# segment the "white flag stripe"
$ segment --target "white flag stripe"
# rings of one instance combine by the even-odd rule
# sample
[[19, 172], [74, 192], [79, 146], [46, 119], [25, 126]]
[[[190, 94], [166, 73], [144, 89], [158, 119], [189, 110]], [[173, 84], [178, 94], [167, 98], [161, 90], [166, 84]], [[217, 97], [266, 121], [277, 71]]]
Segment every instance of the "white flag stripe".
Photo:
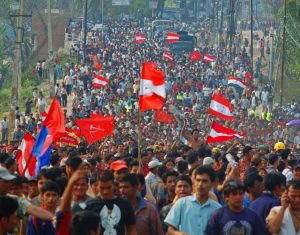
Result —
[[149, 96], [155, 93], [160, 96], [164, 98], [166, 97], [165, 86], [165, 84], [155, 86], [153, 83], [153, 81], [145, 79], [141, 79], [140, 82], [140, 95], [149, 95]]
[[101, 80], [97, 79], [94, 78], [93, 80], [93, 84], [105, 85], [109, 83], [106, 81]]
[[211, 129], [211, 131], [209, 135], [209, 136], [213, 138], [220, 137], [224, 137], [222, 136], [226, 137], [230, 137], [234, 136], [239, 138], [243, 138], [243, 136], [236, 133], [237, 134], [228, 134], [220, 132], [215, 131], [217, 130]]
[[226, 106], [217, 102], [218, 101], [212, 100], [211, 103], [210, 108], [217, 112], [222, 113], [224, 115], [229, 116], [233, 116], [229, 108]]
[[243, 89], [247, 87], [241, 82], [234, 79], [230, 79], [228, 82], [228, 85], [236, 85], [243, 88]]

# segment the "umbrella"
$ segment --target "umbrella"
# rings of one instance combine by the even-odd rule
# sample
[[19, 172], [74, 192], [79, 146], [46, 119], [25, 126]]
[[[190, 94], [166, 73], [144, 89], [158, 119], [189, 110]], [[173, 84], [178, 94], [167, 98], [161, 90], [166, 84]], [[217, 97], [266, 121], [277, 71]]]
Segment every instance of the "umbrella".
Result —
[[292, 120], [286, 124], [289, 126], [295, 126], [300, 125], [300, 119], [295, 120], [297, 119], [293, 120]]

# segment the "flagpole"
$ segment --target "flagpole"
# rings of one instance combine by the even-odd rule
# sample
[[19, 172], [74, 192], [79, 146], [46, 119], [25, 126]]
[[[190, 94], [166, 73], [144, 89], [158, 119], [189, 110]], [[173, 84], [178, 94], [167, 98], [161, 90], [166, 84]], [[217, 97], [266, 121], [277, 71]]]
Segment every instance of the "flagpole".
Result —
[[[30, 154], [30, 155], [27, 162], [26, 163], [25, 167], [22, 173], [22, 176], [25, 176], [25, 174], [28, 168], [30, 162], [32, 158], [32, 154]], [[19, 151], [21, 151], [20, 149]]]
[[140, 110], [140, 94], [139, 96], [141, 89], [142, 91], [142, 89], [141, 85], [142, 87], [141, 77], [140, 80], [138, 95], [138, 107], [139, 105], [138, 110], [138, 155], [139, 169], [140, 172], [142, 164], [141, 151], [142, 135], [142, 131], [141, 127], [142, 121], [142, 112]]

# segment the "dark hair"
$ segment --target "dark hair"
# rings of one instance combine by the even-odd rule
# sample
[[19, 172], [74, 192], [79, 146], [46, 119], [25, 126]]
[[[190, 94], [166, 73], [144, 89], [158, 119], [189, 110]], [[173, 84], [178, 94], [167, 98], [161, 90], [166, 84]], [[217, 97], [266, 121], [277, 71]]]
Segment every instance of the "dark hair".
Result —
[[127, 174], [122, 177], [120, 181], [120, 183], [124, 182], [122, 183], [127, 182], [131, 184], [129, 185], [136, 186], [139, 184], [139, 180], [136, 174], [130, 173], [132, 174]]
[[252, 147], [250, 146], [245, 146], [243, 150], [243, 156], [249, 153], [252, 149]]
[[277, 186], [281, 186], [286, 184], [286, 180], [285, 176], [280, 173], [270, 173], [265, 176], [264, 182], [264, 186], [265, 190], [270, 191], [272, 192], [275, 188]]
[[180, 174], [186, 173], [185, 172], [188, 168], [188, 163], [184, 161], [179, 161], [177, 165], [177, 169]]
[[251, 173], [245, 175], [244, 184], [245, 187], [248, 193], [248, 188], [250, 188], [254, 186], [256, 181], [262, 182], [263, 180], [262, 176], [258, 175], [260, 174], [254, 173], [251, 172]]
[[144, 175], [139, 173], [140, 174], [136, 174], [137, 177], [140, 184], [144, 186], [145, 184], [145, 179]]
[[100, 217], [95, 212], [87, 211], [80, 211], [82, 212], [75, 213], [71, 221], [71, 234], [74, 235], [89, 235], [91, 231], [92, 231], [96, 232], [99, 227], [100, 221]]
[[174, 160], [170, 157], [167, 157], [164, 161], [165, 166], [168, 162], [172, 162], [174, 166], [175, 164]]
[[74, 157], [68, 157], [67, 161], [66, 162], [66, 166], [67, 166], [71, 167], [75, 172], [78, 169], [82, 162], [82, 159], [80, 157], [76, 156]]
[[131, 167], [135, 166], [139, 166], [139, 162], [136, 160], [134, 160], [130, 162], [129, 166]]
[[6, 160], [7, 159], [9, 158], [9, 154], [7, 153], [0, 153], [0, 163], [3, 164]]
[[41, 194], [43, 194], [47, 192], [47, 191], [56, 192], [59, 196], [60, 194], [60, 189], [58, 184], [54, 182], [46, 182], [41, 188]]
[[14, 162], [16, 162], [14, 158], [10, 157], [6, 159], [4, 163], [6, 169], [7, 168], [8, 169], [16, 163]]
[[40, 180], [42, 177], [48, 180], [50, 180], [54, 182], [56, 178], [56, 175], [54, 171], [50, 169], [44, 168], [42, 169], [41, 169], [37, 176], [37, 180]]
[[55, 166], [58, 162], [60, 158], [60, 157], [56, 152], [54, 155], [53, 153], [50, 157], [50, 164], [53, 166]]
[[13, 199], [12, 197], [4, 196], [0, 196], [0, 220], [3, 217], [8, 217], [17, 211], [17, 210], [19, 206], [17, 200]]
[[245, 187], [243, 183], [241, 181], [237, 180], [229, 180], [225, 185], [223, 191], [224, 195], [227, 196], [231, 193], [240, 190], [245, 192]]
[[22, 186], [23, 180], [21, 176], [17, 174], [14, 174], [15, 178], [11, 181], [12, 183], [12, 185], [21, 186]]
[[273, 154], [269, 156], [269, 162], [272, 166], [279, 158], [279, 156], [277, 154]]
[[176, 179], [175, 183], [175, 187], [179, 181], [183, 181], [187, 182], [192, 188], [192, 182], [191, 178], [187, 175], [181, 174], [183, 175], [179, 175]]
[[300, 190], [300, 180], [292, 180], [288, 182], [287, 188], [289, 189], [291, 187], [294, 189]]
[[157, 173], [160, 178], [162, 178], [164, 173], [167, 171], [167, 167], [165, 165], [161, 165], [157, 167]]
[[208, 165], [202, 165], [204, 166], [200, 166], [195, 169], [195, 174], [198, 175], [206, 174], [209, 175], [211, 181], [214, 182], [215, 180], [216, 175], [212, 167]]
[[177, 177], [179, 175], [178, 172], [174, 171], [170, 171], [166, 172], [165, 175], [164, 173], [162, 178], [164, 183], [168, 182], [167, 181], [167, 178], [171, 176], [173, 176]]
[[107, 182], [111, 181], [114, 182], [114, 177], [112, 172], [108, 170], [106, 170], [102, 171], [99, 175], [99, 181], [103, 182]]
[[198, 161], [199, 160], [198, 155], [198, 153], [194, 151], [193, 153], [192, 151], [192, 153], [188, 155], [187, 160], [189, 164], [192, 164]]

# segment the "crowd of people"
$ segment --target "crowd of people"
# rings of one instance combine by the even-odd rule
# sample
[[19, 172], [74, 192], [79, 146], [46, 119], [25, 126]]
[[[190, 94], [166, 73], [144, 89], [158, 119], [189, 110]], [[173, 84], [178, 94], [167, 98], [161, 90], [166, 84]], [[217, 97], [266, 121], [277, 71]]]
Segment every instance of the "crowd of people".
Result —
[[[198, 36], [198, 52], [215, 56], [216, 60], [211, 63], [190, 60], [189, 53], [173, 54], [173, 61], [163, 59], [163, 52], [170, 52], [170, 46], [162, 32], [154, 32], [146, 26], [141, 27], [131, 22], [109, 22], [104, 36], [97, 32], [89, 32], [86, 49], [75, 47], [71, 49], [72, 57], [76, 56], [78, 62], [64, 64], [62, 75], [58, 76], [55, 94], [64, 109], [66, 128], [77, 129], [75, 119], [88, 118], [93, 114], [114, 115], [114, 134], [88, 146], [83, 136], [78, 146], [58, 146], [52, 149], [49, 168], [44, 168], [34, 177], [26, 177], [25, 172], [18, 172], [18, 150], [25, 133], [30, 132], [34, 137], [38, 134], [48, 105], [42, 91], [34, 90], [32, 100], [28, 100], [24, 116], [16, 107], [15, 130], [9, 143], [9, 123], [4, 115], [1, 123], [2, 141], [0, 159], [0, 234], [14, 233], [31, 235], [38, 234], [50, 235], [55, 234], [101, 234], [105, 235], [124, 234], [154, 235], [165, 234], [213, 235], [222, 234], [282, 234], [295, 235], [300, 233], [300, 129], [285, 124], [300, 110], [296, 100], [290, 101], [288, 108], [294, 112], [287, 113], [284, 108], [273, 105], [274, 91], [269, 80], [260, 85], [255, 77], [245, 75], [254, 70], [250, 66], [249, 43], [242, 33], [234, 39], [233, 55], [229, 55], [224, 44], [219, 47], [212, 45], [214, 36], [205, 27], [195, 24], [188, 25], [189, 32]], [[173, 124], [158, 123], [152, 111], [142, 112], [142, 121], [138, 120], [139, 83], [142, 62], [154, 61], [165, 75], [166, 99], [163, 109], [174, 116]], [[235, 117], [233, 121], [217, 121], [230, 128], [246, 134], [244, 138], [221, 143], [207, 144], [206, 140], [212, 122], [218, 119], [207, 112], [213, 93], [221, 95], [231, 102]], [[241, 92], [228, 85], [228, 76], [236, 77], [250, 84]], [[92, 86], [93, 73], [98, 73], [109, 79], [109, 84], [99, 89]], [[135, 33], [147, 34], [145, 42], [140, 44], [135, 43]], [[187, 24], [177, 23], [176, 29], [187, 28]], [[72, 102], [72, 110], [67, 109], [67, 101]], [[138, 144], [138, 130], [143, 133]], [[36, 113], [31, 109], [36, 106]]]

